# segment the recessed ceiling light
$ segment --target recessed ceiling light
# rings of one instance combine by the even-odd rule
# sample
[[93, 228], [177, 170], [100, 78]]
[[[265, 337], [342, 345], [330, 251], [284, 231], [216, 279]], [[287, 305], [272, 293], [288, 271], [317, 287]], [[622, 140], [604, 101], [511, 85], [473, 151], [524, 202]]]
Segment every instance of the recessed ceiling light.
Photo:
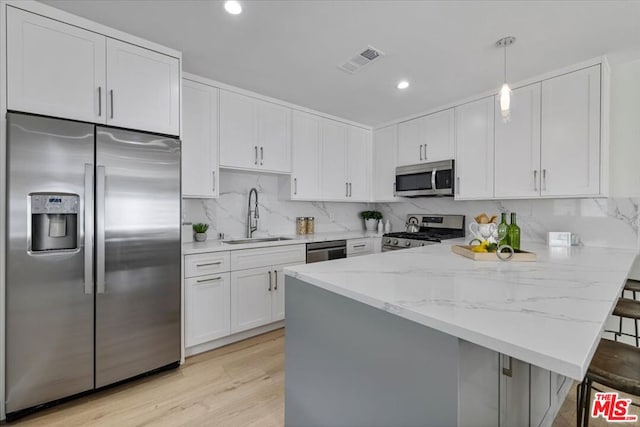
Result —
[[236, 0], [228, 0], [224, 3], [224, 7], [227, 12], [234, 15], [240, 14], [242, 11], [242, 7], [240, 3]]
[[404, 89], [408, 88], [410, 84], [409, 83], [408, 81], [402, 80], [404, 81], [401, 81], [397, 84], [397, 88], [400, 89]]

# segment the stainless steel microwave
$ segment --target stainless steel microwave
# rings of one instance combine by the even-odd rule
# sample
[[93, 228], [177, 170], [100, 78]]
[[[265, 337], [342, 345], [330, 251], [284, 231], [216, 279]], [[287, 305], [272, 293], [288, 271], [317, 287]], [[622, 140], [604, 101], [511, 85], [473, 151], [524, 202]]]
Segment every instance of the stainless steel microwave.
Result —
[[396, 167], [395, 196], [413, 197], [426, 196], [454, 196], [454, 160], [448, 160], [407, 166]]

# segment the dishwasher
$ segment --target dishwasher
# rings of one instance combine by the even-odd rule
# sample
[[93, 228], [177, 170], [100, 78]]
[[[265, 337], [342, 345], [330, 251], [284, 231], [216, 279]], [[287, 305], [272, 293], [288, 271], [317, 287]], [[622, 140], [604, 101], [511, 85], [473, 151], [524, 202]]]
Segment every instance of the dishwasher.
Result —
[[312, 243], [308, 243], [306, 246], [306, 263], [312, 263], [344, 258], [346, 258], [347, 253], [346, 248], [346, 240], [334, 240], [336, 241], [331, 241]]

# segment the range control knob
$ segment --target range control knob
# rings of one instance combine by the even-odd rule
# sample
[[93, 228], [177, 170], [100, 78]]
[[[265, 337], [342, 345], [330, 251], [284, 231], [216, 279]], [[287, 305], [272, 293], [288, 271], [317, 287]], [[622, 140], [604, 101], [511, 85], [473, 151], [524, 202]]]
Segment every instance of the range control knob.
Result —
[[420, 246], [425, 246], [425, 243], [421, 243]]
[[398, 240], [396, 239], [394, 239], [393, 244], [396, 245], [398, 244]]
[[385, 244], [388, 244], [392, 241], [390, 240], [392, 239], [388, 238], [386, 239], [385, 240]]
[[410, 241], [406, 241], [405, 244], [405, 246], [409, 247], [410, 245], [411, 247], [411, 242]]

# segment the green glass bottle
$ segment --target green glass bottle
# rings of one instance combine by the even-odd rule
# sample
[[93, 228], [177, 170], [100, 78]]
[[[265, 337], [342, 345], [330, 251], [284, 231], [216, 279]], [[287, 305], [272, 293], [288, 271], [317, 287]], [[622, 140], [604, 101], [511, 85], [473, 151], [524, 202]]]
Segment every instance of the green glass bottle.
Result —
[[498, 234], [498, 236], [505, 236], [498, 242], [499, 246], [507, 245], [509, 244], [508, 233], [509, 226], [507, 222], [507, 214], [508, 213], [505, 212], [501, 213], [501, 221], [497, 228]]
[[508, 240], [511, 247], [515, 250], [520, 250], [520, 229], [516, 223], [516, 213], [511, 213], [511, 223], [508, 229]]

